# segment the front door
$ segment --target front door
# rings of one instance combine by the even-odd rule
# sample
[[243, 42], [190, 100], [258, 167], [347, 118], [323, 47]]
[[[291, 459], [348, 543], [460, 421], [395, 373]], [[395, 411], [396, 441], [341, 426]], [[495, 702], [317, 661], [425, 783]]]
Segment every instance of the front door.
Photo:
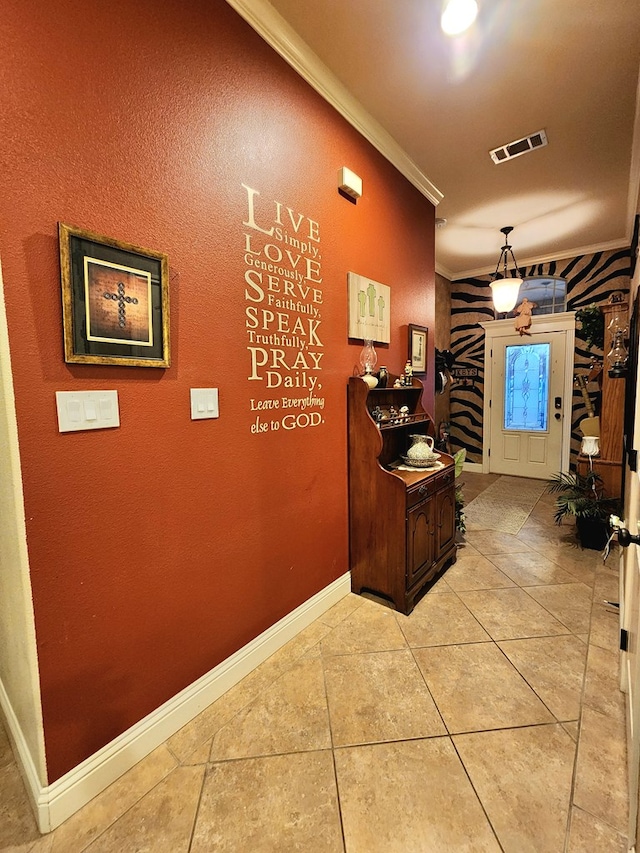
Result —
[[563, 330], [544, 334], [534, 334], [529, 337], [512, 336], [495, 338], [492, 343], [490, 392], [491, 396], [489, 472], [539, 479], [547, 479], [562, 468], [563, 415], [565, 379], [566, 334]]

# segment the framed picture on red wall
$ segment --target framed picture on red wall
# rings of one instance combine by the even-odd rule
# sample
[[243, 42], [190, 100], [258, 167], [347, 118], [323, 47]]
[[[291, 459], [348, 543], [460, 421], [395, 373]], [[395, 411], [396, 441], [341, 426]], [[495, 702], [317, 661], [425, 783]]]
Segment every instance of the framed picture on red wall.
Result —
[[168, 255], [59, 223], [65, 362], [146, 367], [166, 367], [170, 366], [168, 267]]
[[428, 328], [419, 325], [409, 324], [408, 329], [408, 358], [411, 363], [414, 374], [422, 374], [426, 372], [427, 368], [427, 350]]

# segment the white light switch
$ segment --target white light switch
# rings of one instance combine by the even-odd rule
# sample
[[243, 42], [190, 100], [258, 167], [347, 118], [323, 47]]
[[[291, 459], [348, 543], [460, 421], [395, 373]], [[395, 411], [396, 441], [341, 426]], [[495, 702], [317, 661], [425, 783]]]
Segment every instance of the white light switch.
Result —
[[117, 391], [56, 392], [56, 401], [59, 429], [62, 432], [120, 427]]
[[191, 420], [198, 419], [219, 418], [218, 388], [190, 388], [191, 400]]

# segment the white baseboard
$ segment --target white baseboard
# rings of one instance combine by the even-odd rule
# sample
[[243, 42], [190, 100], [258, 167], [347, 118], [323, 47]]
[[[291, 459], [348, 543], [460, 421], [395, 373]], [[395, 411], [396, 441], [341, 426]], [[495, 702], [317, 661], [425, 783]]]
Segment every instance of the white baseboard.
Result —
[[464, 462], [463, 465], [463, 472], [466, 471], [470, 472], [483, 473], [483, 463]]
[[0, 704], [4, 711], [35, 809], [40, 831], [44, 833], [54, 829], [186, 724], [347, 594], [351, 588], [350, 572], [347, 572], [220, 664], [49, 786], [43, 787], [39, 781], [31, 755], [7, 696], [0, 682]]

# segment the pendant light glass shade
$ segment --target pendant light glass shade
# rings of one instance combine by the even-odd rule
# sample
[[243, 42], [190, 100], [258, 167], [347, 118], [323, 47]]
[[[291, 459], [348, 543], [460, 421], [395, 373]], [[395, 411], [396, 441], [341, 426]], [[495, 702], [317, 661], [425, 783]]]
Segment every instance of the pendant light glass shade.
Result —
[[517, 302], [520, 286], [522, 283], [522, 278], [507, 278], [505, 279], [498, 279], [490, 283], [492, 291], [493, 302], [495, 310], [499, 313], [506, 313], [513, 310]]
[[[493, 279], [490, 283], [495, 311], [499, 313], [506, 313], [512, 311], [518, 301], [519, 290], [523, 280], [520, 275], [517, 263], [511, 247], [508, 243], [508, 235], [514, 228], [509, 226], [500, 229], [505, 237], [505, 243], [501, 250]], [[514, 277], [509, 273], [508, 268], [509, 254], [513, 263]]]
[[441, 27], [444, 33], [451, 36], [460, 34], [468, 29], [472, 25], [476, 18], [478, 13], [478, 6], [476, 0], [447, 0], [444, 5], [441, 17]]

